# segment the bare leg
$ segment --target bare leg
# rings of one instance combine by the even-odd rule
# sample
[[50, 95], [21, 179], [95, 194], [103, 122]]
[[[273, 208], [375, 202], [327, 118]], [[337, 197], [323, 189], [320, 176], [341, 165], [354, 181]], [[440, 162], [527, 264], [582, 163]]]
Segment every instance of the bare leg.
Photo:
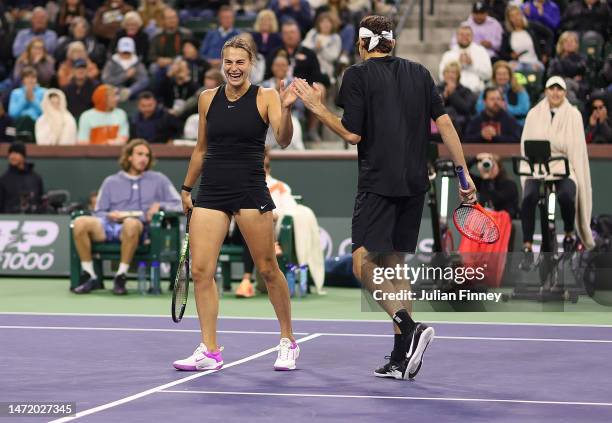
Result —
[[279, 268], [275, 254], [274, 245], [274, 237], [273, 218], [271, 212], [261, 213], [255, 209], [242, 209], [235, 217], [237, 223], [253, 258], [256, 266], [266, 284], [269, 297], [279, 321], [282, 338], [288, 338], [294, 341], [291, 323], [291, 306], [287, 282], [284, 275]]
[[139, 243], [140, 237], [143, 231], [144, 227], [141, 221], [135, 218], [128, 218], [123, 221], [122, 225], [120, 238], [121, 242], [121, 263], [129, 264], [132, 260]]
[[194, 208], [191, 217], [190, 226], [191, 271], [194, 282], [194, 289], [196, 304], [202, 336], [202, 341], [209, 352], [217, 351], [216, 331], [219, 305], [217, 288], [214, 279], [219, 253], [223, 242], [228, 231], [230, 221], [228, 215], [222, 211], [200, 208]]
[[91, 245], [92, 241], [97, 242], [101, 242], [105, 240], [105, 235], [102, 223], [99, 218], [92, 216], [82, 216], [75, 219], [73, 230], [73, 236], [75, 244], [80, 260], [85, 262], [92, 261]]

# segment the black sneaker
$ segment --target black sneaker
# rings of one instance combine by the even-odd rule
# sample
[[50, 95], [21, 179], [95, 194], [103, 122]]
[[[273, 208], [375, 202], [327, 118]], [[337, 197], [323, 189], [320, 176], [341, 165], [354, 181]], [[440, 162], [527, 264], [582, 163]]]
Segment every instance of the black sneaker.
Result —
[[519, 269], [523, 270], [524, 271], [528, 271], [532, 270], [534, 261], [534, 255], [532, 249], [525, 247], [523, 249], [523, 257], [519, 265]]
[[403, 379], [406, 373], [406, 369], [407, 359], [403, 362], [396, 362], [391, 360], [391, 356], [386, 356], [384, 358], [389, 360], [389, 362], [380, 368], [376, 369], [374, 373], [376, 377], [386, 378]]
[[85, 294], [90, 292], [96, 289], [104, 289], [104, 285], [102, 281], [98, 281], [98, 279], [91, 276], [87, 271], [83, 271], [80, 277], [78, 286], [72, 290], [73, 293], [78, 294]]
[[114, 279], [113, 294], [118, 295], [126, 295], [127, 291], [126, 286], [127, 278], [125, 274], [120, 274], [114, 277]]
[[422, 323], [417, 323], [412, 337], [410, 346], [407, 353], [406, 363], [406, 370], [404, 375], [404, 379], [407, 375], [409, 379], [413, 379], [416, 376], [420, 369], [422, 364], [424, 352], [433, 339], [435, 334], [434, 329]]

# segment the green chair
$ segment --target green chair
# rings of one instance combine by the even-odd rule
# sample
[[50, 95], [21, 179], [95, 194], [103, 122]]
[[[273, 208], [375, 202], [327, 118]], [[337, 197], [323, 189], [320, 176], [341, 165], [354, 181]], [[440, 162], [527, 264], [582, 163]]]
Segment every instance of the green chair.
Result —
[[[165, 262], [170, 263], [170, 277], [171, 285], [175, 278], [178, 269], [178, 265], [181, 241], [180, 232], [180, 220], [181, 214], [177, 212], [168, 212], [160, 211], [154, 215], [149, 227], [149, 240], [138, 246], [132, 262], [146, 262], [148, 267], [152, 262]], [[93, 242], [92, 247], [92, 253], [94, 264], [94, 269], [99, 280], [103, 280], [103, 260], [109, 260], [120, 261], [120, 243], [97, 243]], [[77, 211], [72, 213], [70, 227], [70, 284], [71, 290], [79, 285], [79, 278], [82, 270], [72, 234], [75, 219], [81, 216], [90, 215], [87, 211]], [[159, 286], [160, 280], [151, 281], [153, 286]]]

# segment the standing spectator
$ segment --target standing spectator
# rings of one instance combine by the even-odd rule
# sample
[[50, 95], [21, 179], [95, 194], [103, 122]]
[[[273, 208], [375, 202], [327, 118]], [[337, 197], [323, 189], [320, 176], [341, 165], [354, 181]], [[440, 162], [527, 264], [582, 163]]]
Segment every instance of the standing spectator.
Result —
[[34, 38], [41, 38], [44, 42], [44, 46], [49, 53], [53, 54], [57, 45], [57, 35], [55, 31], [48, 29], [48, 15], [46, 10], [41, 7], [36, 7], [33, 11], [31, 17], [31, 27], [29, 28], [23, 29], [18, 32], [14, 42], [12, 51], [15, 58], [19, 57]]
[[0, 143], [10, 143], [14, 141], [16, 131], [13, 119], [6, 113], [4, 106], [2, 102], [0, 102]]
[[121, 28], [121, 22], [123, 21], [125, 14], [134, 9], [122, 0], [106, 0], [102, 6], [97, 10], [93, 20], [93, 34], [107, 46]]
[[552, 55], [552, 51], [554, 34], [548, 27], [536, 22], [529, 23], [518, 6], [510, 5], [506, 12], [506, 16], [505, 25], [507, 32], [503, 35], [499, 58], [508, 61], [513, 69], [520, 72], [544, 71], [544, 65]]
[[186, 61], [189, 68], [192, 82], [197, 84], [204, 79], [205, 74], [211, 66], [207, 61], [199, 57], [198, 49], [195, 41], [191, 39], [183, 41], [181, 57]]
[[266, 57], [282, 45], [282, 40], [280, 35], [278, 32], [278, 22], [273, 11], [269, 9], [264, 9], [259, 12], [254, 24], [254, 30], [251, 34], [257, 46], [257, 51], [265, 57]]
[[579, 32], [592, 31], [596, 31], [601, 35], [605, 41], [610, 34], [611, 16], [608, 4], [599, 0], [577, 0], [570, 3], [564, 13], [562, 26], [564, 30], [570, 30]]
[[340, 37], [337, 33], [337, 26], [335, 21], [330, 13], [322, 13], [316, 18], [315, 25], [307, 34], [302, 45], [316, 52], [320, 66], [321, 72], [327, 75], [331, 83], [335, 83], [335, 65], [340, 55], [342, 48], [342, 41]]
[[167, 73], [163, 78], [161, 82], [156, 96], [160, 98], [164, 106], [169, 109], [173, 114], [178, 115], [183, 114], [186, 105], [186, 101], [195, 94], [199, 87], [198, 84], [192, 81], [189, 69], [187, 62], [179, 58], [170, 66]]
[[116, 48], [118, 40], [125, 37], [128, 37], [134, 40], [136, 50], [136, 54], [141, 62], [145, 64], [148, 59], [149, 45], [149, 37], [143, 29], [143, 22], [137, 11], [131, 11], [126, 13], [121, 25], [121, 30], [116, 35], [108, 49], [113, 52]]
[[[528, 93], [523, 86], [519, 84], [511, 69], [510, 65], [504, 61], [497, 61], [493, 67], [493, 72], [492, 85], [498, 88], [503, 95], [503, 99], [505, 106], [505, 110], [515, 118], [522, 127], [526, 116], [530, 108], [530, 101]], [[484, 102], [484, 97], [481, 93], [476, 106], [476, 112], [479, 113], [483, 111], [485, 107]]]
[[26, 49], [17, 60], [15, 65], [13, 77], [15, 81], [18, 81], [22, 72], [25, 67], [31, 67], [37, 70], [38, 81], [41, 85], [46, 87], [49, 86], [54, 76], [55, 70], [55, 61], [53, 57], [47, 53], [43, 39], [35, 38], [31, 40]]
[[162, 31], [152, 39], [149, 50], [149, 55], [150, 71], [153, 78], [158, 79], [164, 74], [177, 55], [180, 55], [182, 43], [187, 39], [191, 39], [192, 35], [190, 31], [184, 28], [179, 27], [179, 20], [176, 11], [170, 7], [166, 7], [163, 12], [163, 24]]
[[463, 134], [472, 114], [473, 114], [477, 98], [473, 92], [466, 87], [460, 84], [461, 70], [461, 65], [457, 62], [449, 62], [445, 67], [443, 71], [443, 82], [437, 87], [444, 101], [445, 110], [449, 115], [460, 136]]
[[309, 31], [312, 26], [312, 11], [310, 5], [307, 0], [270, 0], [269, 8], [274, 11], [279, 22], [283, 23], [287, 20], [293, 20], [298, 24], [302, 37]]
[[[488, 15], [489, 10], [485, 3], [479, 1], [473, 4], [471, 15], [463, 24], [472, 28], [474, 42], [484, 47], [487, 51], [492, 59], [498, 55], [501, 46], [503, 31], [501, 24], [494, 18]], [[451, 47], [457, 43], [455, 35], [451, 43]]]
[[164, 16], [164, 11], [167, 6], [163, 0], [141, 0], [139, 9], [138, 10], [143, 22], [144, 31], [149, 35], [149, 39], [153, 37], [157, 31], [163, 27]]
[[42, 113], [41, 104], [44, 94], [46, 90], [38, 85], [37, 72], [33, 67], [25, 67], [21, 72], [21, 87], [15, 89], [11, 92], [8, 111], [11, 118], [15, 120], [22, 118], [29, 118], [33, 122], [40, 117]]
[[75, 61], [79, 60], [86, 61], [87, 77], [93, 80], [98, 80], [100, 73], [99, 69], [95, 63], [88, 58], [87, 52], [83, 43], [79, 41], [75, 41], [70, 44], [67, 51], [67, 58], [59, 67], [57, 74], [57, 81], [60, 88], [66, 87], [73, 80], [75, 69], [74, 65]]
[[95, 89], [99, 84], [99, 82], [88, 77], [87, 64], [83, 59], [76, 59], [73, 64], [72, 78], [68, 85], [62, 89], [66, 97], [68, 109], [77, 122], [83, 112], [93, 107], [92, 97]]
[[574, 32], [567, 31], [562, 33], [557, 42], [556, 51], [557, 55], [550, 63], [548, 70], [548, 76], [560, 76], [564, 78], [567, 86], [566, 94], [569, 101], [575, 103], [576, 99], [584, 100], [588, 91], [588, 87], [585, 78], [587, 67], [587, 58], [579, 52], [579, 42], [578, 35]]
[[77, 140], [77, 128], [75, 118], [67, 111], [66, 98], [63, 92], [53, 88], [46, 91], [41, 105], [43, 113], [37, 121], [35, 125], [36, 143], [40, 145], [75, 145]]
[[141, 138], [146, 140], [150, 143], [165, 143], [170, 142], [180, 136], [182, 129], [182, 123], [173, 115], [167, 112], [163, 106], [158, 105], [157, 101], [152, 93], [148, 91], [143, 91], [138, 98], [138, 112], [131, 118], [130, 133], [132, 138]]
[[124, 101], [137, 98], [138, 94], [147, 88], [149, 84], [149, 78], [145, 67], [140, 61], [136, 53], [135, 44], [133, 39], [128, 37], [120, 38], [117, 44], [117, 53], [112, 56], [107, 62], [103, 70], [102, 78], [102, 82], [106, 84], [112, 85], [120, 89], [120, 99]]
[[100, 43], [89, 33], [90, 27], [88, 22], [83, 18], [79, 17], [75, 17], [70, 25], [69, 34], [60, 38], [58, 44], [55, 54], [56, 62], [61, 63], [66, 59], [67, 51], [68, 47], [72, 42], [79, 41], [83, 43], [86, 49], [89, 59], [93, 61], [99, 68], [103, 67], [106, 60], [106, 48]]
[[529, 21], [533, 21], [541, 23], [545, 25], [549, 28], [554, 31], [559, 27], [560, 19], [560, 12], [556, 3], [551, 0], [526, 0], [522, 6], [522, 10]]
[[483, 111], [471, 120], [468, 124], [464, 138], [464, 142], [487, 143], [518, 143], [521, 135], [521, 128], [514, 118], [502, 108], [502, 97], [498, 88], [492, 87], [487, 87], [484, 91], [484, 101], [485, 107]]
[[58, 36], [64, 36], [68, 34], [68, 30], [74, 18], [79, 17], [86, 18], [84, 5], [81, 2], [81, 0], [61, 0], [59, 7], [59, 11], [57, 16], [55, 28]]
[[78, 127], [78, 144], [108, 145], [122, 145], [126, 143], [129, 137], [129, 125], [127, 116], [124, 110], [117, 108], [118, 98], [117, 89], [113, 86], [102, 84], [95, 89], [91, 99], [95, 108], [85, 111], [80, 117]]
[[42, 196], [44, 192], [42, 178], [33, 170], [34, 164], [26, 162], [26, 148], [24, 144], [20, 142], [13, 142], [9, 148], [8, 155], [8, 168], [0, 178], [0, 213], [13, 213], [36, 212], [40, 205]]
[[218, 18], [218, 29], [207, 32], [203, 40], [200, 50], [200, 56], [207, 60], [212, 66], [220, 66], [221, 62], [221, 51], [224, 43], [241, 32], [233, 27], [235, 18], [233, 10], [230, 6], [223, 6], [219, 9]]
[[601, 94], [597, 93], [591, 96], [589, 105], [590, 113], [586, 128], [585, 130], [587, 143], [612, 143], [612, 119], [608, 113], [605, 92]]
[[470, 26], [463, 24], [458, 29], [456, 34], [457, 44], [448, 51], [444, 53], [439, 66], [439, 78], [443, 80], [443, 70], [449, 62], [459, 62], [461, 66], [461, 84], [468, 88], [477, 94], [481, 92], [485, 84], [491, 77], [491, 60], [485, 48], [473, 42], [473, 32]]

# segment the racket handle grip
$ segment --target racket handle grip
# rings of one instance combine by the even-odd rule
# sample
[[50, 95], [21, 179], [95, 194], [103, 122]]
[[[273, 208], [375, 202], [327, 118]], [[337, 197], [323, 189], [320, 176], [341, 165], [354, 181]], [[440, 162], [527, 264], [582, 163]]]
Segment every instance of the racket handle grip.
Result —
[[455, 172], [459, 179], [461, 187], [464, 190], [469, 188], [469, 184], [465, 175], [465, 172], [462, 166], [461, 167], [460, 165], [455, 167]]

